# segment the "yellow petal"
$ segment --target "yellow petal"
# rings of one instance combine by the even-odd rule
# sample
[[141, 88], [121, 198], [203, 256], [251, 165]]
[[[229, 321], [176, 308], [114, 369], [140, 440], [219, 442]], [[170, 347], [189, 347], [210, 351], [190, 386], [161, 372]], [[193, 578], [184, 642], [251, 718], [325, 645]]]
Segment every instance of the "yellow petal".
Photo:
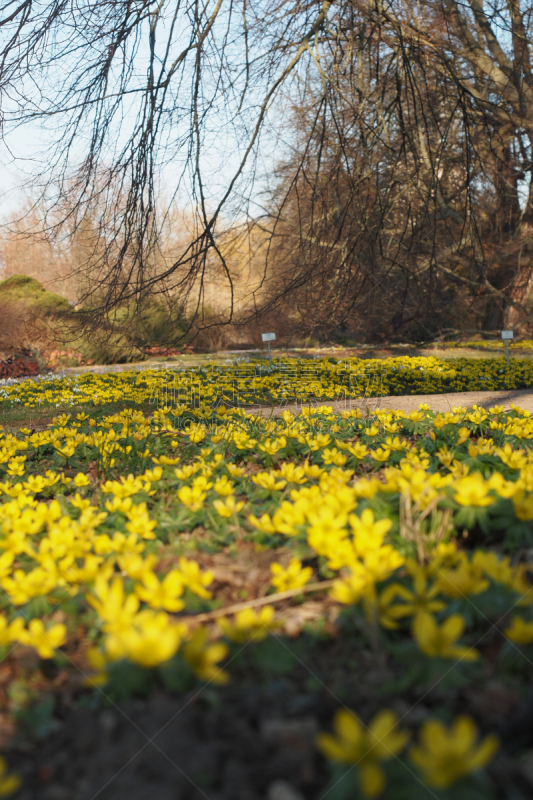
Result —
[[317, 747], [322, 754], [330, 760], [346, 763], [355, 763], [359, 757], [359, 750], [354, 750], [346, 743], [327, 733], [322, 733], [318, 735], [316, 742]]
[[453, 733], [456, 741], [461, 750], [469, 750], [475, 743], [477, 736], [477, 729], [475, 723], [472, 718], [463, 715], [456, 718], [453, 725]]
[[470, 759], [470, 767], [471, 771], [475, 771], [485, 766], [493, 757], [499, 746], [499, 739], [494, 735], [489, 735], [482, 741]]
[[425, 748], [432, 753], [438, 753], [446, 748], [448, 738], [448, 734], [444, 725], [438, 720], [428, 720], [423, 724], [420, 737]]
[[446, 638], [451, 642], [459, 638], [464, 633], [465, 623], [463, 617], [459, 614], [454, 614], [447, 618], [442, 625], [441, 629]]
[[[376, 758], [389, 758], [396, 754], [394, 747], [398, 738], [395, 734], [397, 729], [398, 719], [396, 713], [390, 710], [383, 710], [376, 715], [370, 724], [369, 728], [371, 741], [374, 739], [371, 755]], [[404, 736], [400, 736], [400, 741], [403, 741]]]
[[437, 624], [433, 616], [425, 612], [421, 612], [414, 618], [412, 627], [413, 629], [413, 634], [417, 642], [425, 642], [433, 638], [437, 631]]
[[341, 709], [336, 713], [334, 721], [334, 728], [338, 735], [343, 738], [346, 742], [350, 743], [356, 746], [360, 746], [363, 738], [363, 728], [360, 721], [353, 713], [346, 709]]
[[448, 653], [449, 657], [457, 658], [463, 661], [476, 661], [479, 657], [479, 652], [475, 648], [471, 648], [463, 646], [456, 646], [449, 648]]

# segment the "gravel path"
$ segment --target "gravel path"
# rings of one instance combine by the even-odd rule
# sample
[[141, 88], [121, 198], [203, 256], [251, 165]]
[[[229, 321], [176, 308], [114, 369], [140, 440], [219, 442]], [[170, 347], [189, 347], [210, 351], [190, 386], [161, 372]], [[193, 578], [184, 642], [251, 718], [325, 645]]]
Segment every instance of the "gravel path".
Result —
[[[427, 404], [432, 410], [441, 412], [452, 411], [454, 407], [468, 408], [476, 405], [488, 408], [495, 405], [501, 405], [508, 411], [513, 403], [524, 410], [533, 412], [533, 389], [477, 392], [466, 392], [439, 394], [374, 397], [344, 401], [337, 401], [331, 400], [311, 403], [315, 407], [325, 405], [332, 406], [334, 413], [353, 408], [368, 409], [372, 412], [378, 409], [397, 409], [407, 412], [418, 409], [421, 403]], [[295, 415], [303, 409], [301, 404], [290, 403], [283, 406], [273, 407], [256, 407], [247, 411], [253, 410], [260, 413], [264, 416], [278, 416], [285, 410], [289, 410]]]

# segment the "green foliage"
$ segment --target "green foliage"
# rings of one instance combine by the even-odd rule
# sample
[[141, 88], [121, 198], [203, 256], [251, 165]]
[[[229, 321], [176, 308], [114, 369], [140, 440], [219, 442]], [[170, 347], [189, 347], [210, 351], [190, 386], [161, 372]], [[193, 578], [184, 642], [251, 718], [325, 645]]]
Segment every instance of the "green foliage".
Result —
[[12, 276], [0, 282], [0, 295], [4, 298], [10, 298], [16, 301], [22, 301], [27, 305], [29, 309], [35, 313], [48, 315], [60, 312], [68, 311], [70, 307], [68, 301], [64, 297], [49, 291], [37, 280], [29, 276], [21, 274]]

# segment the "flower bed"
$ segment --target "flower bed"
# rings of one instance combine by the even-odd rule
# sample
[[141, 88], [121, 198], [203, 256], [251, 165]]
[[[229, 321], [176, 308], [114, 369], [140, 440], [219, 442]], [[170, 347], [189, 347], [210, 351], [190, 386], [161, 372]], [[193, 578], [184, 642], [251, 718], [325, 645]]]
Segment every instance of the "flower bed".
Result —
[[[527, 555], [533, 543], [533, 419], [519, 408], [461, 409], [439, 415], [424, 406], [412, 413], [381, 411], [366, 419], [358, 409], [335, 415], [329, 406], [304, 409], [298, 417], [285, 410], [277, 420], [203, 403], [199, 406], [169, 405], [148, 415], [133, 407], [113, 415], [61, 414], [45, 431], [2, 435], [0, 453], [1, 532], [0, 583], [4, 593], [0, 640], [7, 663], [34, 651], [46, 676], [48, 661], [67, 673], [83, 674], [87, 693], [100, 686], [110, 698], [149, 693], [156, 685], [180, 694], [196, 684], [222, 685], [239, 678], [242, 647], [268, 661], [270, 644], [320, 636], [321, 648], [345, 637], [354, 656], [382, 674], [381, 685], [370, 687], [364, 710], [338, 707], [332, 733], [322, 732], [315, 745], [332, 766], [332, 796], [441, 797], [496, 797], [499, 784], [485, 768], [513, 737], [474, 705], [481, 686], [494, 681], [526, 695], [533, 655], [533, 583]], [[145, 398], [166, 372], [138, 375], [90, 376], [77, 384], [96, 404], [121, 392], [131, 400]], [[244, 550], [262, 558], [267, 567], [257, 573], [251, 597], [229, 598], [222, 573], [210, 553], [225, 552], [228, 560]], [[40, 390], [64, 401], [74, 391], [72, 382], [14, 387], [21, 401], [28, 403]], [[306, 597], [316, 598], [311, 625], [293, 616]], [[423, 719], [407, 712], [421, 703], [425, 698]], [[267, 376], [268, 393], [280, 391]], [[407, 709], [401, 718], [399, 698]]]
[[62, 407], [88, 404], [96, 406], [111, 402], [140, 404], [150, 402], [155, 406], [174, 405], [222, 404], [243, 407], [254, 404], [281, 405], [291, 401], [336, 400], [385, 395], [399, 395], [488, 390], [511, 390], [533, 387], [533, 360], [513, 358], [508, 368], [504, 359], [439, 359], [431, 357], [399, 357], [383, 359], [330, 359], [311, 360], [286, 358], [277, 360], [271, 372], [266, 361], [252, 361], [234, 366], [208, 366], [179, 369], [168, 368], [124, 371], [119, 374], [112, 372], [87, 373], [74, 377], [46, 376], [39, 381], [29, 381], [2, 388], [0, 393], [7, 403], [18, 403], [31, 408], [42, 406]]

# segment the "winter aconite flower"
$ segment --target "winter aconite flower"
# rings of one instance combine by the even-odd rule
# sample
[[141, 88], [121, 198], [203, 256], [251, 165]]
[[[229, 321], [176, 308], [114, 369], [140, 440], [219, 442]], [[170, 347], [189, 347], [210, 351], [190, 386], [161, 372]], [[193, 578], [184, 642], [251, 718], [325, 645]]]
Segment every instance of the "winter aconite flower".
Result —
[[52, 658], [56, 649], [65, 643], [67, 630], [65, 625], [61, 623], [54, 625], [45, 630], [42, 620], [38, 619], [33, 619], [29, 622], [27, 631], [21, 635], [20, 639], [23, 643], [35, 648], [41, 658], [46, 659]]
[[182, 652], [183, 657], [197, 677], [204, 681], [219, 684], [225, 684], [229, 679], [229, 674], [217, 665], [228, 655], [228, 648], [223, 642], [209, 642], [207, 629], [199, 627], [183, 647]]
[[514, 617], [510, 626], [503, 631], [503, 632], [507, 639], [519, 645], [524, 645], [533, 642], [533, 622], [529, 620], [529, 622], [518, 616]]
[[236, 643], [241, 643], [249, 641], [261, 641], [267, 637], [271, 630], [277, 627], [277, 623], [274, 622], [275, 610], [273, 606], [266, 605], [258, 613], [249, 607], [235, 614], [233, 624], [223, 616], [219, 621], [219, 625], [225, 635], [232, 641]]
[[437, 720], [429, 720], [423, 724], [420, 734], [420, 743], [411, 747], [409, 751], [409, 758], [418, 768], [428, 786], [445, 789], [465, 776], [482, 768], [490, 762], [498, 747], [498, 738], [491, 734], [478, 743], [478, 732], [474, 721], [466, 716], [459, 716], [449, 729]]
[[[426, 573], [423, 568], [412, 562], [408, 562], [407, 566], [412, 578], [412, 590], [400, 584], [396, 583], [389, 585], [382, 594], [383, 604], [387, 609], [387, 615], [395, 619], [415, 615], [422, 612], [433, 613], [441, 611], [445, 608], [445, 603], [437, 598], [440, 589], [436, 584], [428, 585]], [[399, 599], [404, 602], [392, 605], [392, 600]]]
[[302, 568], [302, 564], [300, 560], [296, 558], [292, 558], [286, 570], [280, 563], [272, 563], [270, 567], [272, 575], [271, 584], [279, 592], [301, 588], [307, 583], [312, 575], [312, 567]]
[[454, 500], [459, 504], [464, 506], [483, 507], [490, 505], [494, 502], [494, 498], [488, 494], [490, 488], [480, 473], [474, 473], [458, 480], [455, 486]]
[[478, 651], [473, 648], [461, 646], [456, 643], [464, 632], [465, 622], [462, 616], [458, 614], [450, 615], [440, 626], [432, 615], [422, 612], [414, 618], [412, 628], [413, 635], [420, 650], [428, 657], [460, 659], [466, 661], [476, 660], [479, 656]]
[[184, 587], [183, 579], [181, 573], [177, 570], [171, 570], [161, 582], [152, 571], [146, 570], [142, 574], [141, 579], [141, 583], [135, 586], [135, 592], [140, 599], [155, 609], [162, 609], [172, 612], [177, 612], [184, 608], [184, 603], [180, 598], [183, 593]]
[[242, 501], [235, 501], [234, 497], [232, 495], [228, 496], [227, 495], [225, 500], [214, 500], [213, 505], [220, 517], [228, 518], [242, 510], [246, 502]]
[[136, 614], [130, 624], [114, 631], [108, 635], [105, 642], [106, 652], [111, 660], [116, 661], [124, 658], [145, 668], [150, 669], [171, 659], [178, 649], [186, 632], [186, 628], [183, 624], [174, 622], [165, 612], [146, 609]]
[[379, 796], [385, 787], [386, 777], [380, 762], [397, 755], [403, 750], [409, 738], [408, 732], [398, 730], [398, 717], [393, 711], [384, 710], [375, 715], [367, 729], [357, 716], [347, 709], [341, 709], [336, 713], [333, 724], [335, 734], [321, 733], [317, 739], [317, 746], [324, 756], [330, 760], [358, 766], [361, 789], [364, 796], [371, 799]]

